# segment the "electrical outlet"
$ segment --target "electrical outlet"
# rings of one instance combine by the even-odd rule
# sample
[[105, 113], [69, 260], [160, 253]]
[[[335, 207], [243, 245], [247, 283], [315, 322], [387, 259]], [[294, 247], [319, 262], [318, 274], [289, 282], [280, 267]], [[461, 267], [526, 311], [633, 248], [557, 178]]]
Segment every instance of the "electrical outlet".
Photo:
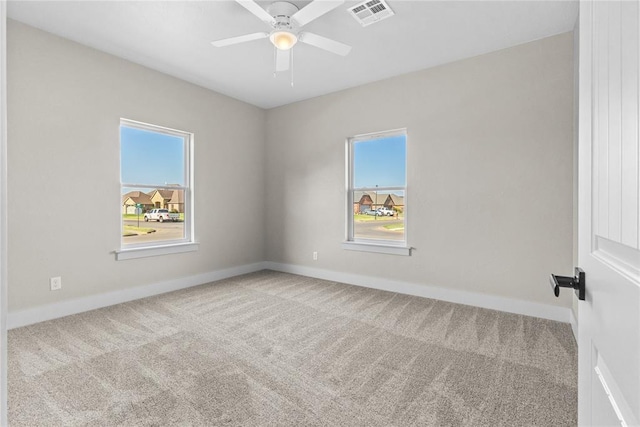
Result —
[[313, 254], [313, 260], [316, 261], [317, 261], [318, 257], [318, 252], [314, 251]]
[[50, 279], [50, 290], [52, 291], [59, 290], [62, 288], [61, 277], [53, 277], [51, 278]]

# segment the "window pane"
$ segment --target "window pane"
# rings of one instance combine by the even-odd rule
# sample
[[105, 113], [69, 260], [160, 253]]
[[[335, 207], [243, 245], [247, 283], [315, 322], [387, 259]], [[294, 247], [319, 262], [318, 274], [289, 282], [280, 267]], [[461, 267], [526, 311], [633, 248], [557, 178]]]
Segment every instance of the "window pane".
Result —
[[372, 187], [378, 186], [383, 187], [404, 187], [406, 178], [406, 135], [398, 135], [396, 136], [379, 138], [370, 140], [358, 141], [354, 142], [353, 147], [353, 165], [354, 169], [353, 176], [353, 184], [355, 188]]
[[404, 219], [405, 203], [404, 191], [397, 190], [392, 192], [358, 191], [353, 191], [353, 198], [354, 203], [353, 230], [355, 239], [367, 239], [401, 241], [405, 241], [405, 223]]
[[184, 140], [180, 137], [121, 125], [120, 129], [121, 149], [121, 182], [126, 183], [146, 184], [159, 186], [172, 184], [181, 186], [185, 186], [185, 157]]
[[142, 188], [123, 188], [122, 200], [123, 244], [126, 245], [164, 241], [180, 240], [185, 238], [184, 214], [185, 200], [184, 189], [160, 188], [156, 189]]
[[126, 248], [151, 246], [159, 244], [182, 243], [191, 239], [190, 219], [189, 204], [190, 194], [188, 184], [189, 161], [188, 156], [191, 140], [190, 134], [177, 131], [170, 131], [153, 125], [132, 123], [122, 119], [120, 127], [121, 167], [121, 198], [122, 246]]

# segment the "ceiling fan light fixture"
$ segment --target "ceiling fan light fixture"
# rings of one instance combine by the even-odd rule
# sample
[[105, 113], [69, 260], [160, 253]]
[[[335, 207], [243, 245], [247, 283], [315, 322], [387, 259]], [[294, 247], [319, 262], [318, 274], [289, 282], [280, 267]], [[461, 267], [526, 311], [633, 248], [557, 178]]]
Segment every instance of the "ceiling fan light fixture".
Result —
[[281, 50], [288, 50], [292, 48], [298, 41], [298, 37], [294, 33], [287, 31], [274, 31], [270, 36], [271, 41], [275, 47]]

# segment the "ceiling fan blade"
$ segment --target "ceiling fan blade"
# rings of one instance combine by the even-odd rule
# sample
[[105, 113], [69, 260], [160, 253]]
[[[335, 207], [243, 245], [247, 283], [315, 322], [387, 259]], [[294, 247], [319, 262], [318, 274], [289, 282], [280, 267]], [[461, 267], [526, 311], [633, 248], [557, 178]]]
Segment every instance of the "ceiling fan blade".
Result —
[[289, 70], [290, 66], [290, 50], [284, 50], [276, 49], [276, 72]]
[[306, 32], [299, 34], [299, 41], [331, 52], [342, 56], [346, 56], [351, 50], [351, 46], [336, 41], [313, 33]]
[[236, 44], [269, 37], [269, 34], [265, 32], [261, 32], [259, 33], [255, 33], [229, 38], [219, 40], [211, 42], [213, 46], [218, 47], [223, 47]]
[[253, 0], [236, 0], [237, 4], [238, 3], [261, 20], [270, 25], [274, 22], [274, 18], [264, 9]]
[[330, 11], [343, 4], [346, 0], [315, 0], [292, 15], [291, 19], [295, 21], [299, 26], [303, 26]]

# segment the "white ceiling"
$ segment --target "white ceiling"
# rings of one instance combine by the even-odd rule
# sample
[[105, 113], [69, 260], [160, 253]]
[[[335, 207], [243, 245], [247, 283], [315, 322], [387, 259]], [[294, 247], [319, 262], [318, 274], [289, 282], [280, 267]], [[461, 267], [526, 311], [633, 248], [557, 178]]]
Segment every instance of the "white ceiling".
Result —
[[[350, 1], [303, 27], [309, 31], [352, 45], [349, 56], [343, 57], [301, 43], [294, 47], [293, 89], [288, 71], [273, 77], [274, 48], [267, 39], [221, 48], [212, 47], [210, 41], [269, 29], [265, 24], [234, 1], [8, 1], [8, 16], [16, 20], [264, 108], [274, 107], [508, 47], [572, 30], [577, 18], [578, 6], [577, 1], [388, 1], [396, 16], [363, 28], [347, 13], [347, 8], [360, 2]], [[292, 0], [299, 7], [304, 7], [309, 1]], [[257, 1], [265, 8], [271, 1]]]

